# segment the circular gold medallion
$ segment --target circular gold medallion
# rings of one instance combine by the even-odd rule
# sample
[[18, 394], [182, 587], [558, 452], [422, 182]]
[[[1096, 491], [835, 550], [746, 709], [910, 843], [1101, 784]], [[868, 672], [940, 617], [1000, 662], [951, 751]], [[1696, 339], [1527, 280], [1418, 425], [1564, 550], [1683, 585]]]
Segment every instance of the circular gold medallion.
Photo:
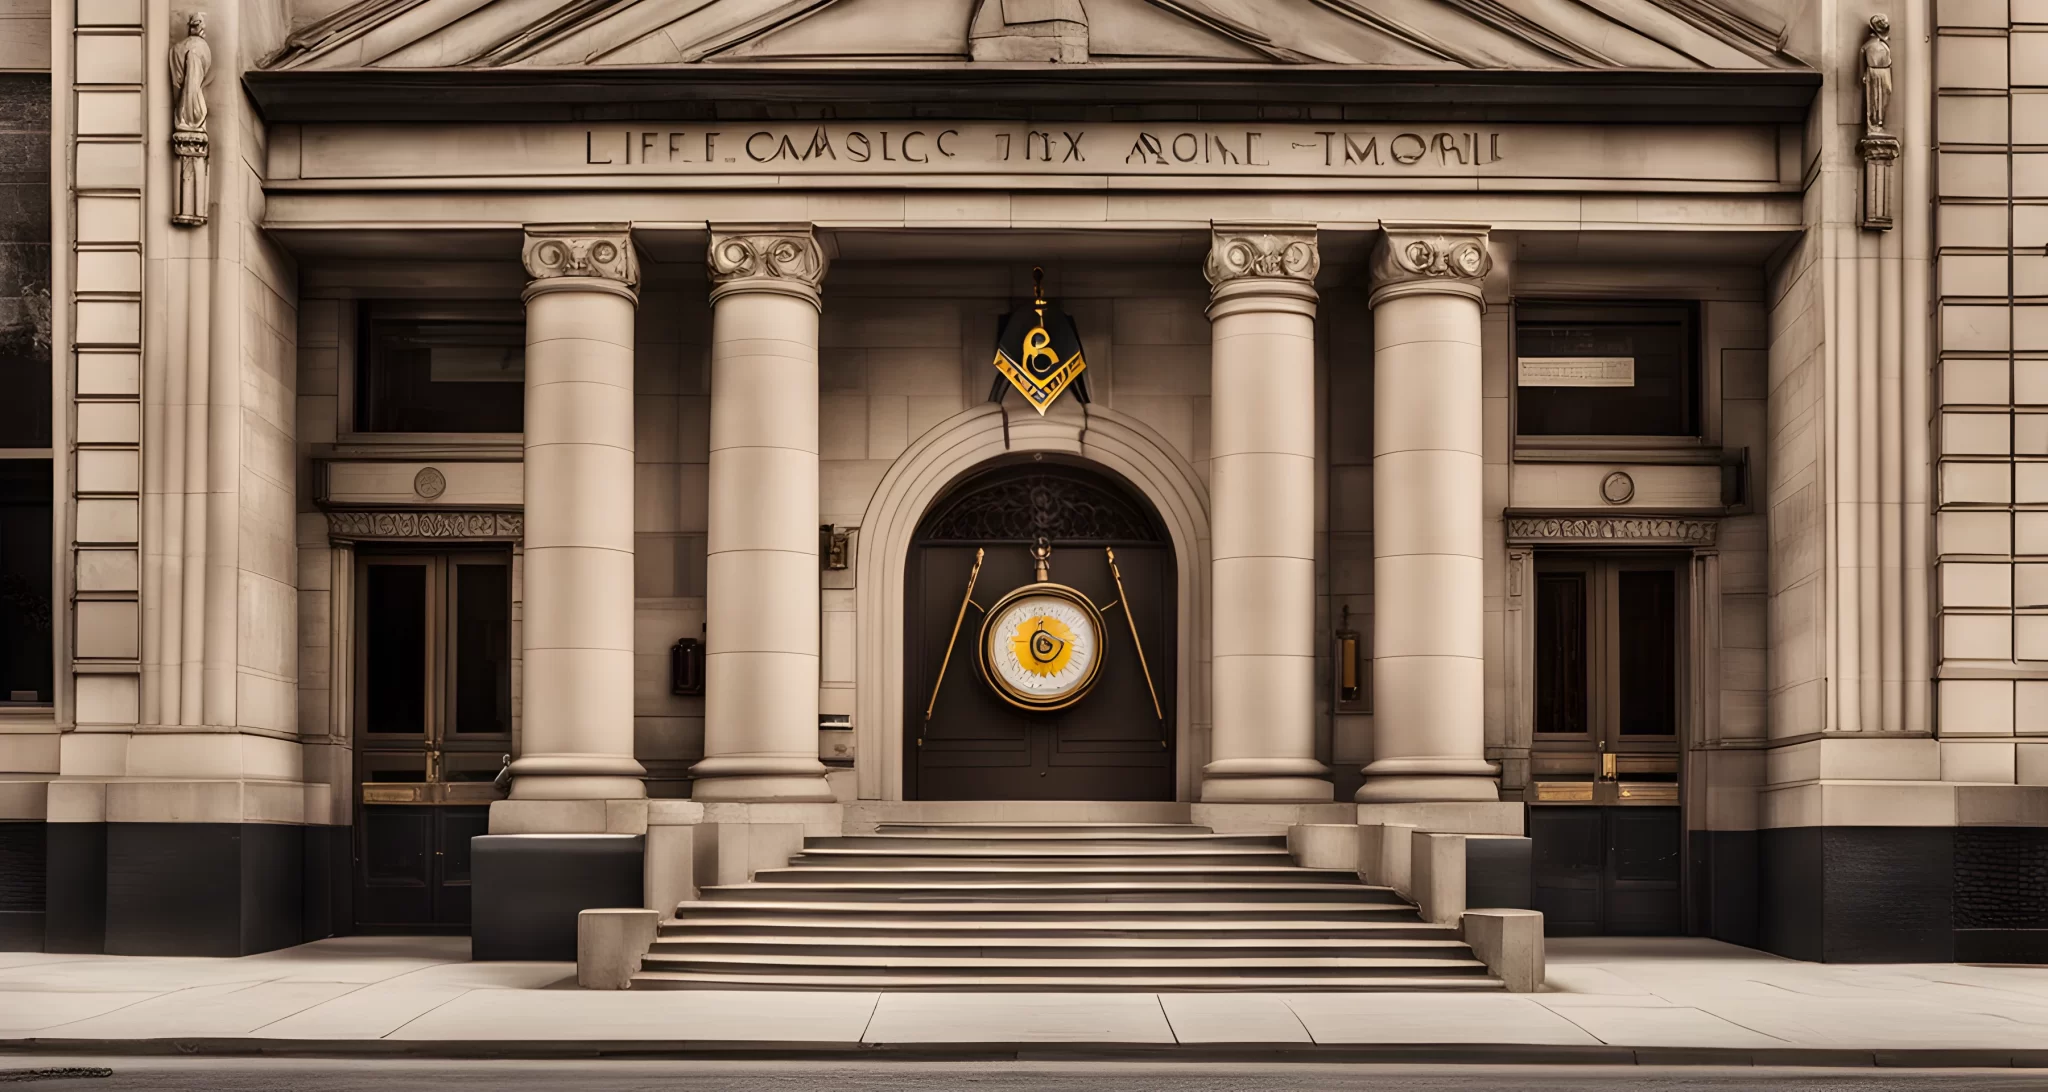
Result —
[[1100, 668], [1102, 624], [1100, 614], [1082, 593], [1060, 584], [1038, 583], [1017, 588], [999, 599], [986, 614], [979, 642], [979, 660], [984, 677], [1006, 701], [1029, 710], [1061, 709], [1080, 700], [1095, 682]]

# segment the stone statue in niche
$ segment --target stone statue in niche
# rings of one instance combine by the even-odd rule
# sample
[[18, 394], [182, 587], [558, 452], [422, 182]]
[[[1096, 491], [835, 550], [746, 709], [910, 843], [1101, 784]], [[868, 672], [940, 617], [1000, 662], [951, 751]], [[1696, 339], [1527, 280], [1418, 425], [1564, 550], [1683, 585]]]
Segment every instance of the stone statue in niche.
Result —
[[1894, 226], [1894, 189], [1893, 168], [1902, 151], [1901, 138], [1887, 129], [1887, 119], [1893, 88], [1892, 76], [1893, 52], [1889, 39], [1890, 23], [1884, 14], [1870, 16], [1867, 35], [1860, 52], [1863, 99], [1863, 136], [1858, 142], [1858, 151], [1864, 162], [1861, 227], [1873, 230], [1887, 230]]
[[1892, 52], [1888, 37], [1890, 26], [1888, 18], [1881, 14], [1869, 17], [1869, 34], [1862, 48], [1862, 78], [1865, 112], [1864, 128], [1866, 137], [1884, 132], [1889, 101], [1892, 93]]
[[213, 62], [210, 46], [205, 37], [205, 16], [195, 12], [188, 17], [188, 34], [170, 50], [170, 69], [173, 110], [172, 150], [178, 171], [172, 218], [174, 224], [197, 226], [207, 223], [210, 193], [209, 168], [208, 108], [205, 93]]

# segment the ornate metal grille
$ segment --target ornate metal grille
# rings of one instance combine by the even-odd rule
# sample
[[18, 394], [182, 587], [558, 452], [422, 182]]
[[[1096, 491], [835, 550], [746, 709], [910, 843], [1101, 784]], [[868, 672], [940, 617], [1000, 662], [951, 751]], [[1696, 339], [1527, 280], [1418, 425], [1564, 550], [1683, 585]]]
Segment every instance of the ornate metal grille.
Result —
[[1055, 542], [1160, 542], [1164, 537], [1153, 519], [1135, 499], [1081, 471], [1035, 465], [1027, 468], [993, 471], [963, 483], [933, 508], [922, 521], [917, 538], [927, 540], [1003, 541], [1032, 542], [1042, 538]]

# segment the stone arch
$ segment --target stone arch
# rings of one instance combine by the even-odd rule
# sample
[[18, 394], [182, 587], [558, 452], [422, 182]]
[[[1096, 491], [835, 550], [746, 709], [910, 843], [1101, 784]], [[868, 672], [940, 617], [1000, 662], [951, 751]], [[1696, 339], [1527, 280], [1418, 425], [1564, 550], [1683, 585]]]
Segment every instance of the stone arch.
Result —
[[960, 479], [990, 460], [1021, 452], [1062, 453], [1113, 470], [1146, 497], [1161, 519], [1175, 552], [1178, 588], [1175, 689], [1176, 798], [1194, 799], [1195, 776], [1207, 754], [1208, 591], [1210, 535], [1207, 487], [1188, 459], [1142, 421], [1091, 405], [1086, 414], [1061, 412], [1042, 418], [1021, 412], [1005, 416], [997, 405], [980, 405], [945, 420], [914, 440], [885, 473], [862, 516], [856, 554], [856, 744], [859, 797], [864, 800], [903, 799], [903, 678], [905, 575], [911, 540], [926, 511]]

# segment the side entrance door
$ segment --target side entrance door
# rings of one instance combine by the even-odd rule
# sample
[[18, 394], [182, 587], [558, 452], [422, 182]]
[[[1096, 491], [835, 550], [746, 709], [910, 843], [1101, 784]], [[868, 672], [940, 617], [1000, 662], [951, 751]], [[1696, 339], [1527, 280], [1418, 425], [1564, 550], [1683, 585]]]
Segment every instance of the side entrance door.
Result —
[[511, 748], [511, 558], [503, 551], [366, 554], [359, 556], [356, 578], [355, 724], [357, 804], [353, 851], [355, 925], [362, 932], [466, 932], [470, 922], [469, 838], [487, 832], [489, 802], [497, 797], [492, 782]]
[[1551, 935], [1664, 935], [1683, 933], [1680, 721], [1683, 695], [1684, 560], [1668, 556], [1538, 557], [1536, 568], [1536, 673], [1530, 826], [1534, 855], [1534, 896]]
[[[905, 613], [905, 714], [906, 796], [911, 799], [1026, 799], [1171, 800], [1174, 794], [1173, 755], [1176, 573], [1171, 545], [1150, 506], [1125, 483], [1090, 467], [1043, 459], [1000, 466], [969, 477], [933, 506], [920, 526], [908, 559]], [[984, 675], [978, 651], [986, 609], [1011, 590], [1034, 581], [1033, 547], [1041, 543], [1050, 549], [1049, 579], [1078, 591], [1101, 609], [1100, 664], [1095, 683], [1081, 700], [1063, 709], [1039, 712], [1010, 703]], [[961, 611], [978, 550], [982, 559], [970, 604]], [[1111, 573], [1109, 551], [1113, 552], [1122, 587]]]

